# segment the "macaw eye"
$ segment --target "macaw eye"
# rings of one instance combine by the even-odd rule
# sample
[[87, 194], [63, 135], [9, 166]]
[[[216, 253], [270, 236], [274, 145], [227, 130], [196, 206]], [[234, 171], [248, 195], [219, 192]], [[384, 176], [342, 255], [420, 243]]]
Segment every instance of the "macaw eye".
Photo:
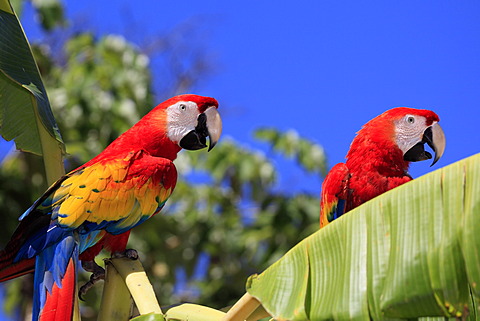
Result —
[[412, 124], [415, 122], [415, 118], [412, 116], [407, 116], [406, 119], [407, 123]]
[[179, 109], [183, 111], [184, 110], [186, 110], [186, 105], [184, 104], [180, 104], [179, 107]]

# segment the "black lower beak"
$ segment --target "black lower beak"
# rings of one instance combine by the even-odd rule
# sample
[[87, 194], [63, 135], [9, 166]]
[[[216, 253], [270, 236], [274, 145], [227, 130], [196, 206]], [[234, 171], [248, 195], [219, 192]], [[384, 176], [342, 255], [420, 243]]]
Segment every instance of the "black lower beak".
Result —
[[187, 150], [195, 150], [202, 149], [206, 147], [207, 147], [206, 142], [206, 138], [200, 135], [194, 130], [192, 130], [186, 135], [182, 138], [179, 144], [179, 146]]
[[413, 162], [427, 160], [432, 158], [432, 154], [424, 150], [424, 144], [427, 143], [435, 152], [435, 147], [433, 144], [433, 136], [431, 127], [428, 127], [425, 131], [423, 135], [422, 141], [421, 141], [415, 145], [404, 154], [404, 160]]
[[442, 129], [436, 121], [434, 124], [426, 129], [423, 134], [422, 140], [407, 151], [404, 155], [404, 160], [409, 161], [418, 161], [430, 159], [432, 158], [432, 155], [424, 150], [424, 143], [428, 144], [430, 148], [435, 152], [435, 156], [431, 165], [432, 166], [438, 161], [443, 154], [446, 146], [446, 141], [444, 133]]
[[418, 143], [411, 148], [405, 153], [403, 157], [405, 161], [415, 162], [420, 161], [431, 159], [432, 157], [431, 153], [425, 151], [424, 147], [424, 143], [423, 141]]
[[195, 150], [202, 149], [207, 147], [206, 139], [209, 135], [206, 123], [207, 119], [205, 114], [199, 114], [197, 126], [191, 131], [182, 138], [179, 143], [179, 146], [187, 150]]

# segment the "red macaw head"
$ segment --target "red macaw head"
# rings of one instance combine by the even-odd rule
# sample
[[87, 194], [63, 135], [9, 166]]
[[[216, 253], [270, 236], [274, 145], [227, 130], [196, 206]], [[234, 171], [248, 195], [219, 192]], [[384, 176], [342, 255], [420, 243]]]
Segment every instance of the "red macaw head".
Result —
[[397, 146], [403, 154], [403, 159], [409, 162], [413, 162], [431, 159], [432, 155], [424, 149], [424, 143], [428, 144], [434, 152], [435, 156], [431, 165], [435, 164], [443, 154], [445, 149], [446, 143], [444, 132], [438, 123], [439, 119], [438, 115], [432, 111], [428, 110], [418, 109], [403, 107], [397, 107], [389, 110], [368, 122], [364, 127], [375, 127], [381, 132], [383, 132], [393, 139]]
[[[206, 137], [209, 137], [210, 142], [209, 147], [209, 151], [215, 146], [219, 139], [222, 131], [222, 123], [221, 118], [217, 110], [218, 106], [218, 102], [213, 98], [190, 94], [186, 94], [173, 97], [163, 102], [157, 106], [130, 130], [132, 133], [136, 133], [139, 127], [141, 131], [142, 142], [152, 146], [152, 150], [160, 149], [162, 154], [171, 146], [176, 146], [175, 154], [181, 148], [189, 150], [197, 150], [207, 147]], [[163, 144], [158, 144], [160, 139]]]
[[222, 121], [217, 110], [218, 102], [213, 98], [189, 94], [172, 97], [161, 103], [154, 108], [131, 128], [109, 145], [103, 152], [86, 164], [88, 165], [110, 157], [117, 157], [121, 151], [130, 152], [137, 149], [143, 149], [154, 156], [167, 158], [173, 160], [177, 157], [177, 153], [183, 148], [189, 150], [197, 150], [207, 147], [207, 136], [210, 142], [208, 151], [213, 148], [219, 140], [222, 130]]
[[218, 102], [213, 98], [188, 94], [176, 96], [164, 102], [163, 105], [169, 106], [166, 108], [167, 120], [167, 136], [180, 147], [189, 150], [197, 150], [207, 147], [206, 138], [209, 137], [210, 142], [209, 147], [209, 151], [215, 146], [219, 139], [222, 131], [222, 123], [221, 118], [217, 110], [218, 106]]

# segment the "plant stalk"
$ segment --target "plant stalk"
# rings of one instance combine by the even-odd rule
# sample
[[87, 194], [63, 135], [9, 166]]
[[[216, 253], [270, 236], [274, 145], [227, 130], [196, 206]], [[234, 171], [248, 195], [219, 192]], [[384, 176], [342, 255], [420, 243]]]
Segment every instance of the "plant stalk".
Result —
[[132, 299], [124, 280], [109, 260], [105, 260], [106, 264], [106, 271], [105, 280], [99, 314], [97, 320], [100, 321], [116, 320], [121, 321], [128, 321], [132, 312]]
[[238, 300], [220, 321], [241, 321], [245, 320], [260, 306], [260, 302], [248, 293], [245, 293], [239, 301]]
[[108, 260], [118, 272], [124, 280], [127, 287], [141, 315], [152, 313], [163, 314], [154, 292], [153, 287], [149, 281], [140, 260], [134, 260], [127, 258], [113, 258]]

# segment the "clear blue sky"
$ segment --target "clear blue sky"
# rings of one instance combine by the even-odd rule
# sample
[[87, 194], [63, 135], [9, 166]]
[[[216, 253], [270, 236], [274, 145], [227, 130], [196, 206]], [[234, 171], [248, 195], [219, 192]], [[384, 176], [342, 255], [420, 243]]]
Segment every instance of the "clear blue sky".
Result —
[[[294, 128], [303, 136], [322, 144], [327, 151], [330, 167], [343, 160], [355, 132], [368, 120], [390, 108], [400, 106], [431, 109], [438, 113], [447, 138], [447, 148], [443, 158], [432, 169], [437, 169], [480, 151], [480, 121], [480, 2], [466, 1], [239, 1], [89, 1], [67, 1], [66, 8], [68, 17], [86, 30], [92, 30], [98, 34], [117, 33], [124, 34], [128, 40], [138, 43], [146, 38], [165, 33], [176, 25], [192, 18], [202, 22], [198, 40], [214, 58], [217, 72], [197, 86], [195, 93], [217, 97], [224, 112], [224, 134], [233, 137], [244, 145], [256, 148], [265, 146], [252, 141], [252, 131], [260, 126], [273, 126], [284, 130]], [[319, 191], [320, 181], [296, 175], [288, 164], [280, 163], [283, 187]], [[32, 12], [27, 10], [22, 18], [27, 34], [32, 40], [41, 38], [32, 21]], [[431, 170], [430, 162], [412, 163], [411, 174], [417, 177]], [[153, 70], [156, 82], [161, 80], [161, 71]]]

